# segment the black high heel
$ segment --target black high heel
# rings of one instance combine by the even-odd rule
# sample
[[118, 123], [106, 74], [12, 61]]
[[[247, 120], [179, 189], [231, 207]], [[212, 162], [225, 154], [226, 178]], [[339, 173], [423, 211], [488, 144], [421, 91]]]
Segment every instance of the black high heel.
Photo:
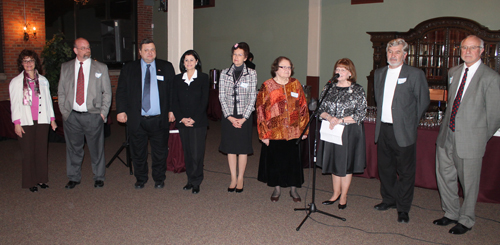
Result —
[[[243, 191], [243, 187], [240, 189], [236, 188], [236, 185], [235, 188], [235, 192], [238, 193], [242, 193]], [[244, 182], [243, 185], [244, 187]]]
[[227, 191], [230, 192], [234, 192], [236, 190], [236, 186], [233, 188], [228, 187]]
[[346, 208], [347, 206], [347, 201], [345, 205], [344, 203], [343, 205], [339, 203], [338, 206], [339, 209], [342, 210]]
[[334, 201], [327, 200], [321, 203], [324, 205], [332, 205], [333, 204], [340, 199], [340, 194], [337, 199], [333, 200]]

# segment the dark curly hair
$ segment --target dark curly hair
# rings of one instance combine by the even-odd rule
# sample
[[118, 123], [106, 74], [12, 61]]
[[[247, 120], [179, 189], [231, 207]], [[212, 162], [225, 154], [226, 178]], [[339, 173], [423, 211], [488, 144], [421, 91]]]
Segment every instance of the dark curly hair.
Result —
[[186, 55], [192, 55], [195, 59], [197, 62], [195, 69], [199, 71], [200, 72], [202, 72], [202, 67], [201, 60], [197, 52], [193, 50], [187, 50], [182, 56], [180, 60], [179, 65], [180, 70], [182, 73], [186, 72], [186, 69], [184, 65], [184, 60]]
[[294, 66], [291, 60], [288, 58], [284, 56], [279, 56], [281, 57], [276, 58], [272, 64], [271, 67], [271, 74], [273, 78], [276, 77], [276, 71], [278, 71], [279, 67], [279, 63], [284, 59], [289, 61], [290, 63], [291, 68], [291, 72], [290, 77], [293, 76], [294, 72]]
[[17, 60], [18, 70], [20, 72], [24, 71], [23, 60], [27, 57], [29, 57], [35, 60], [35, 68], [38, 72], [39, 74], [43, 74], [42, 65], [38, 55], [35, 51], [26, 49], [25, 49], [21, 51]]

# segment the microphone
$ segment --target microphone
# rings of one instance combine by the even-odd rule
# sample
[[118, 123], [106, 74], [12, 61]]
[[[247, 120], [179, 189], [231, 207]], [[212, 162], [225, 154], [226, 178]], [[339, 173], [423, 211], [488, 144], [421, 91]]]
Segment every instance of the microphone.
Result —
[[333, 80], [338, 79], [340, 75], [339, 73], [335, 73], [335, 74], [332, 79]]

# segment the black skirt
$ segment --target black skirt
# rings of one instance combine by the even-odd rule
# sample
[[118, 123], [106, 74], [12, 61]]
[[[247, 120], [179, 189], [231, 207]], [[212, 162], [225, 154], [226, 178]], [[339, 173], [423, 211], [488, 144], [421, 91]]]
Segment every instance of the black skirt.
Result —
[[277, 186], [284, 187], [291, 187], [289, 186], [301, 187], [304, 182], [303, 169], [299, 152], [299, 146], [295, 143], [296, 139], [292, 140], [270, 140], [269, 147], [262, 143], [262, 147], [258, 173], [258, 180], [265, 183], [269, 186], [273, 187]]
[[[252, 126], [253, 118], [252, 114], [245, 122], [242, 126], [242, 128], [235, 128], [230, 121], [226, 118], [221, 118], [221, 142], [219, 147], [219, 151], [228, 154], [253, 154], [252, 140], [252, 136], [253, 124]], [[244, 117], [241, 115], [236, 115], [235, 118], [240, 119]]]
[[343, 177], [348, 174], [359, 173], [363, 173], [366, 166], [366, 151], [364, 129], [363, 123], [359, 124], [350, 124], [345, 126], [342, 138], [343, 145], [338, 145], [320, 140], [319, 145], [318, 143], [317, 165], [322, 168], [322, 174], [333, 174], [337, 176]]

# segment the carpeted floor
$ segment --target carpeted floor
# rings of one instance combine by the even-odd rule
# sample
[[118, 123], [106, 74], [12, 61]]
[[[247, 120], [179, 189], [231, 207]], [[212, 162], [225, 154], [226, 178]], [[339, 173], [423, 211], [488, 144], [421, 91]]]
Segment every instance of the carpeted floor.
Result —
[[[175, 174], [168, 171], [165, 189], [154, 189], [151, 180], [142, 191], [133, 189], [135, 178], [129, 174], [128, 169], [117, 160], [107, 169], [105, 185], [102, 189], [94, 189], [88, 151], [84, 162], [82, 183], [72, 190], [66, 190], [65, 143], [49, 143], [49, 189], [33, 193], [21, 188], [21, 156], [18, 143], [14, 140], [0, 140], [0, 244], [500, 244], [500, 204], [478, 203], [476, 207], [477, 221], [472, 230], [462, 236], [452, 235], [447, 232], [453, 226], [441, 227], [432, 224], [433, 220], [442, 217], [438, 191], [416, 188], [409, 224], [398, 224], [396, 210], [377, 211], [372, 208], [381, 201], [379, 191], [379, 181], [375, 179], [353, 178], [348, 199], [348, 207], [344, 210], [339, 210], [336, 205], [324, 206], [320, 203], [332, 196], [331, 177], [318, 171], [316, 198], [317, 209], [346, 218], [342, 221], [316, 212], [312, 214], [299, 231], [295, 230], [307, 213], [302, 211], [296, 212], [293, 208], [302, 208], [311, 203], [310, 172], [306, 169], [304, 187], [299, 190], [303, 203], [293, 203], [285, 188], [278, 203], [272, 203], [269, 198], [273, 189], [256, 180], [260, 148], [256, 132], [253, 139], [255, 155], [249, 157], [243, 194], [227, 193], [230, 180], [226, 156], [217, 151], [220, 138], [220, 122], [210, 122], [205, 160], [205, 179], [201, 186], [201, 192], [195, 195], [181, 189], [186, 183], [185, 173]], [[115, 123], [111, 127], [111, 136], [105, 139], [106, 160], [110, 159], [124, 141], [123, 127]]]

